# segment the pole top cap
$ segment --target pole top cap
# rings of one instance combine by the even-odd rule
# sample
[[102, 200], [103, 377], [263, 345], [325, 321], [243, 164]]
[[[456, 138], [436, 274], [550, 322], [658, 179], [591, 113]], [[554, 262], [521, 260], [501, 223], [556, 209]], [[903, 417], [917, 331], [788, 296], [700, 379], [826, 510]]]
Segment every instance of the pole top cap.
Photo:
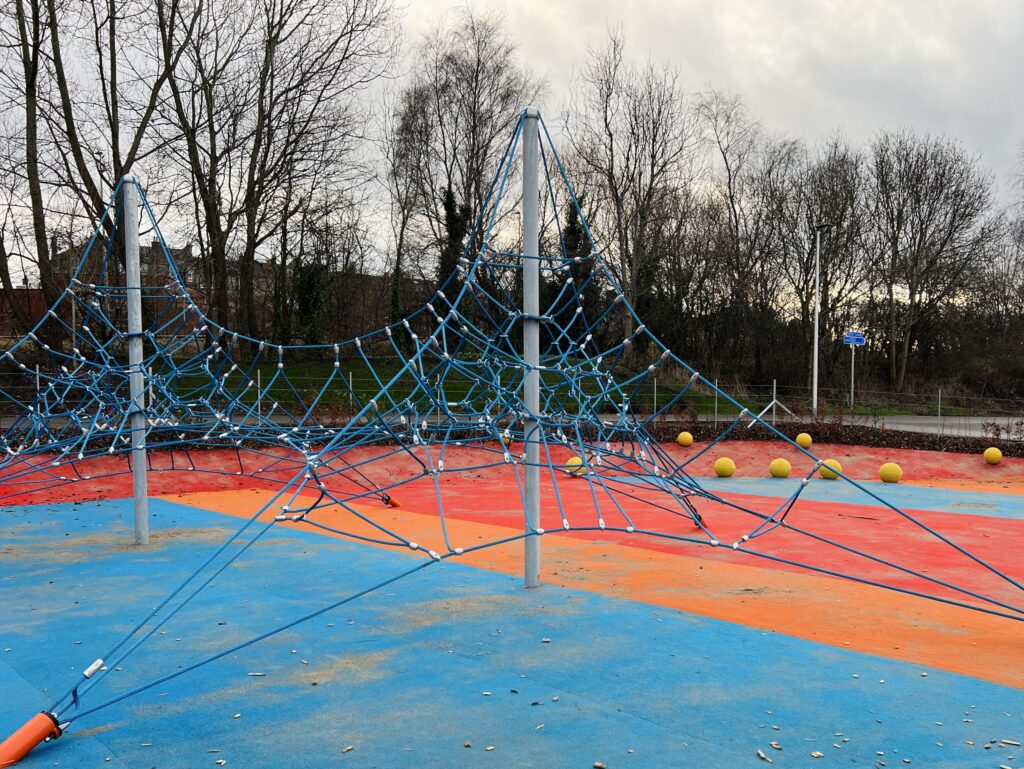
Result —
[[524, 111], [525, 118], [540, 119], [541, 115], [540, 110], [533, 106], [527, 106]]

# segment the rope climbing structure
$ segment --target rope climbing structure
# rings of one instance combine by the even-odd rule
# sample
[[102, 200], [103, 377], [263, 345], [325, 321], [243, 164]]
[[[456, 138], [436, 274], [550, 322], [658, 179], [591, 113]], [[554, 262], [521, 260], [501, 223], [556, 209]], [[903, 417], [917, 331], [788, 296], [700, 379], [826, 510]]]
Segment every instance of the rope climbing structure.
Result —
[[[337, 344], [305, 346], [267, 343], [214, 323], [189, 294], [140, 184], [133, 178], [122, 179], [66, 290], [30, 333], [3, 353], [3, 366], [20, 374], [21, 387], [0, 390], [6, 427], [0, 440], [0, 498], [9, 499], [82, 481], [131, 473], [135, 481], [135, 542], [147, 542], [146, 475], [182, 471], [250, 476], [273, 490], [224, 542], [202, 556], [188, 575], [108, 649], [99, 652], [50, 704], [0, 747], [0, 765], [8, 765], [88, 716], [442, 562], [523, 540], [526, 585], [538, 585], [543, 575], [539, 542], [548, 534], [653, 538], [694, 552], [811, 571], [1021, 621], [1021, 583], [918, 518], [837, 471], [840, 479], [929, 541], [947, 549], [951, 563], [990, 575], [994, 587], [987, 594], [902, 562], [902, 551], [880, 551], [815, 532], [815, 519], [799, 505], [823, 463], [751, 413], [662, 344], [637, 316], [591, 234], [550, 135], [537, 110], [528, 109], [519, 118], [458, 267], [431, 299], [400, 322]], [[110, 688], [109, 671], [130, 669], [133, 655], [235, 565], [272, 530], [281, 526], [308, 529], [406, 553], [403, 569], [279, 624], [164, 671], [139, 670], [136, 685]], [[814, 461], [783, 502], [766, 510], [710, 489], [689, 471], [692, 464], [751, 418]], [[449, 525], [467, 499], [453, 486], [468, 476], [502, 483], [522, 510], [522, 532], [487, 542], [461, 542]], [[713, 441], [683, 458], [651, 437], [651, 424], [697, 393], [716, 393], [740, 411]], [[431, 542], [416, 541], [383, 513], [402, 504], [403, 490], [414, 488], [431, 499], [437, 533]], [[638, 414], [632, 405], [641, 390], [658, 375], [680, 383], [653, 413]], [[139, 220], [157, 242], [159, 260], [138, 266]], [[569, 207], [582, 225], [582, 244], [569, 236], [557, 214]], [[799, 561], [785, 543], [808, 539], [822, 558]], [[367, 372], [372, 385], [356, 387], [344, 372], [354, 362]], [[521, 240], [505, 204], [522, 194]], [[312, 360], [324, 374], [313, 387], [299, 381], [295, 371], [309, 372]], [[883, 581], [857, 568], [867, 562], [891, 576]]]

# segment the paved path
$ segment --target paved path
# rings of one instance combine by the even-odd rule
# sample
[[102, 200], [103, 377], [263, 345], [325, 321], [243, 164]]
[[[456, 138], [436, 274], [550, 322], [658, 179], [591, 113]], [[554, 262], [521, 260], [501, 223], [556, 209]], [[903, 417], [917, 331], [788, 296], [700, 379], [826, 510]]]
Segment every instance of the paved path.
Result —
[[[1020, 440], [1024, 434], [1024, 416], [938, 416], [888, 415], [875, 417], [861, 416], [854, 418], [855, 422], [867, 426], [885, 427], [887, 429], [931, 434], [970, 437], [993, 437], [991, 425], [998, 425], [1003, 431], [1002, 438]], [[731, 423], [733, 416], [719, 414], [719, 422], [724, 425]], [[714, 421], [714, 414], [700, 414], [699, 421]], [[1016, 430], [1016, 437], [1012, 434], [1018, 422], [1022, 423]], [[780, 419], [779, 424], [786, 423]]]
[[999, 425], [1005, 432], [1012, 432], [1015, 423], [1023, 419], [1024, 417], [988, 416], [952, 416], [948, 417], [916, 416], [887, 416], [879, 418], [879, 422], [889, 429], [926, 433], [974, 437], [993, 437], [992, 425]]

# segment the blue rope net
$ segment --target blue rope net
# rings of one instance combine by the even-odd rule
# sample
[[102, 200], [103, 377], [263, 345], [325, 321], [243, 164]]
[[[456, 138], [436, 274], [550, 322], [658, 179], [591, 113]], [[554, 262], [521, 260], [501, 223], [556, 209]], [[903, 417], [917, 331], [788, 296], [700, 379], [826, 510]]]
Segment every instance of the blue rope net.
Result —
[[[575, 207], [590, 245], [587, 255], [569, 254], [562, 231], [538, 261], [547, 292], [540, 320], [542, 345], [540, 410], [532, 414], [524, 404], [521, 293], [523, 256], [499, 247], [503, 203], [514, 183], [512, 170], [525, 123], [521, 119], [506, 148], [502, 164], [456, 271], [428, 303], [398, 323], [335, 345], [272, 345], [213, 323], [189, 295], [142, 190], [143, 217], [154, 233], [162, 260], [143, 271], [146, 442], [152, 471], [231, 472], [265, 480], [276, 489], [271, 497], [49, 707], [64, 725], [333, 609], [439, 562], [505, 543], [553, 532], [610, 532], [727, 551], [1019, 620], [1021, 583], [864, 486], [839, 474], [875, 503], [884, 505], [923, 536], [943, 543], [956, 563], [988, 572], [1001, 587], [989, 596], [812, 531], [814, 520], [800, 514], [798, 504], [821, 462], [814, 456], [815, 467], [774, 510], [764, 512], [705, 488], [687, 469], [704, 451], [682, 461], [650, 436], [651, 421], [674, 410], [688, 394], [716, 392], [740, 411], [705, 452], [750, 418], [789, 444], [790, 439], [750, 413], [660, 343], [637, 316], [601, 257], [546, 128], [540, 123], [545, 206], [555, 212], [566, 199]], [[93, 466], [108, 475], [128, 473], [133, 402], [129, 388], [124, 271], [116, 251], [122, 191], [119, 186], [66, 291], [31, 332], [3, 354], [4, 364], [20, 371], [22, 387], [0, 390], [9, 425], [0, 439], [0, 482], [9, 497], [87, 479]], [[128, 689], [101, 696], [101, 683], [267, 533], [284, 522], [420, 555], [408, 569], [318, 609]], [[445, 494], [450, 477], [496, 472], [525, 500], [523, 423], [537, 419], [544, 497], [541, 526], [533, 528], [523, 515], [523, 533], [490, 542], [462, 543], [450, 534], [446, 516], [458, 505]], [[418, 544], [380, 514], [406, 484], [432, 484], [438, 514], [436, 543]], [[810, 564], [758, 545], [780, 533], [807, 538], [838, 558]], [[638, 415], [630, 405], [657, 374], [683, 383], [653, 413]], [[718, 532], [711, 508], [743, 515], [750, 524], [739, 537]], [[311, 359], [326, 362], [328, 373], [311, 389], [291, 373]], [[859, 559], [890, 570], [891, 581], [868, 578], [844, 566]], [[370, 373], [372, 398], [344, 375], [353, 360]], [[233, 452], [237, 468], [207, 467], [204, 448]], [[567, 502], [566, 484], [585, 485], [587, 503]], [[342, 420], [330, 408], [340, 403], [353, 404]], [[89, 461], [123, 457], [117, 467]], [[569, 456], [580, 457], [582, 469], [567, 466]]]

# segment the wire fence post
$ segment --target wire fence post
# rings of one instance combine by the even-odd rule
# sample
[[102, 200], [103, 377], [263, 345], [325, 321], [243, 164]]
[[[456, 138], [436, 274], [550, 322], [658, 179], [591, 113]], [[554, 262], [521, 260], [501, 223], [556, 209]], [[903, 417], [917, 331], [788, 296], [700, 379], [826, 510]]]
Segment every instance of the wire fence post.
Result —
[[653, 410], [652, 415], [656, 415], [658, 410], [658, 398], [657, 377], [653, 377]]
[[717, 377], [714, 381], [714, 386], [715, 390], [714, 395], [714, 422], [717, 426], [718, 418], [718, 390]]
[[348, 397], [350, 409], [354, 404], [353, 375], [353, 372], [349, 369], [348, 376], [349, 393]]
[[777, 380], [773, 378], [772, 393], [772, 424], [775, 425], [776, 421], [777, 388]]
[[257, 413], [258, 417], [262, 417], [262, 399], [263, 395], [261, 383], [261, 371], [257, 367], [256, 376], [257, 400], [256, 407], [257, 405]]

